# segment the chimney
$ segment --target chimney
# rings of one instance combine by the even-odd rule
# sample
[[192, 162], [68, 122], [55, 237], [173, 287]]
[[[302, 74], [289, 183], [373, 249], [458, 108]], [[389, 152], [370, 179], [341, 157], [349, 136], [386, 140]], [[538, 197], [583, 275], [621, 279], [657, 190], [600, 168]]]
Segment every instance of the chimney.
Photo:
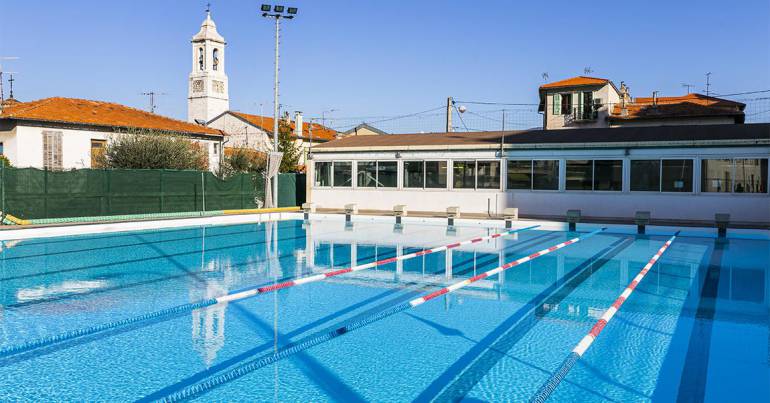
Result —
[[295, 125], [295, 133], [294, 133], [297, 138], [301, 138], [303, 134], [303, 118], [302, 113], [301, 111], [297, 111], [296, 110], [294, 119]]
[[657, 106], [657, 95], [659, 91], [653, 91], [652, 96], [652, 106], [655, 107]]

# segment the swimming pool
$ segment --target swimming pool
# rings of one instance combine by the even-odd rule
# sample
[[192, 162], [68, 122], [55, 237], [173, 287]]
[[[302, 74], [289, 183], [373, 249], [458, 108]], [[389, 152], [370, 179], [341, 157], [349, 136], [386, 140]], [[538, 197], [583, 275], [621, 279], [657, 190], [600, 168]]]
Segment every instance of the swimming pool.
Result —
[[[236, 301], [155, 315], [151, 313], [262, 286], [501, 232], [500, 228], [412, 223], [356, 222], [349, 226], [338, 220], [288, 221], [166, 229], [3, 241], [0, 281], [0, 371], [0, 400], [152, 400], [182, 396], [199, 385], [214, 385], [192, 395], [192, 400], [373, 401], [525, 401], [531, 398], [671, 234], [637, 236], [612, 228], [411, 308], [389, 314], [392, 307], [580, 235], [534, 228], [501, 237], [382, 265]], [[770, 241], [764, 239], [682, 236], [676, 239], [588, 351], [553, 392], [549, 401], [770, 401], [769, 265]], [[298, 346], [295, 353], [262, 366], [260, 359]], [[78, 330], [114, 323], [105, 330], [75, 337]], [[354, 322], [362, 325], [328, 338], [330, 331]], [[17, 351], [12, 349], [30, 342], [38, 343]]]

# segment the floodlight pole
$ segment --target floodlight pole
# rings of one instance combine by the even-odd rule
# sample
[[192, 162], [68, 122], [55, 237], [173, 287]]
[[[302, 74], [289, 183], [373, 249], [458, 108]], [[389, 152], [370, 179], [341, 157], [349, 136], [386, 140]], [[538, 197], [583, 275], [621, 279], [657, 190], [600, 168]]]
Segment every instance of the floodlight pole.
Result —
[[[261, 7], [263, 17], [270, 17], [275, 19], [275, 50], [274, 73], [274, 122], [273, 129], [274, 143], [274, 152], [279, 152], [279, 60], [280, 28], [280, 22], [281, 18], [292, 19], [297, 12], [297, 8], [290, 7], [286, 10], [287, 14], [283, 14], [285, 8], [279, 5], [271, 6], [264, 3]], [[277, 207], [278, 191], [278, 181], [276, 174], [272, 184], [273, 194], [271, 207]], [[270, 12], [272, 7], [273, 12]]]
[[[273, 127], [274, 143], [274, 152], [279, 152], [279, 125], [278, 121], [279, 117], [279, 49], [280, 27], [280, 14], [274, 15], [275, 21], [275, 50], [274, 73], [274, 123]], [[272, 206], [269, 207], [277, 207], [278, 191], [278, 185], [277, 174], [272, 180], [273, 192], [271, 200]]]

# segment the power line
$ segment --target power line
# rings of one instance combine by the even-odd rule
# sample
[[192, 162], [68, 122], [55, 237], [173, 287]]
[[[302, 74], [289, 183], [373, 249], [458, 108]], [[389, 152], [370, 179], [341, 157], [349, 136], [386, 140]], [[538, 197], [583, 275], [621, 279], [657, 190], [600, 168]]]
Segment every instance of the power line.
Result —
[[540, 104], [534, 103], [508, 103], [494, 102], [472, 101], [459, 101], [458, 99], [457, 103], [473, 104], [486, 105], [499, 105], [522, 106], [537, 106]]
[[762, 90], [745, 92], [729, 94], [712, 94], [715, 96], [723, 96], [721, 97], [728, 96], [747, 95], [751, 94], [764, 93], [770, 92], [770, 89], [766, 90]]

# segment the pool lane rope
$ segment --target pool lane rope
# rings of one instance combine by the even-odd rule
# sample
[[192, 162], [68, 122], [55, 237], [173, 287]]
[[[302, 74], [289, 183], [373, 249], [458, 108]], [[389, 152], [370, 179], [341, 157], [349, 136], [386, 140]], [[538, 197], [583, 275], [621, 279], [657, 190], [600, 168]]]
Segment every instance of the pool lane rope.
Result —
[[336, 270], [309, 276], [261, 287], [255, 288], [224, 296], [217, 298], [218, 302], [228, 302], [250, 297], [258, 294], [310, 283], [320, 281], [343, 274], [364, 270], [375, 267], [426, 255], [456, 248], [461, 246], [473, 244], [532, 229], [539, 227], [539, 225], [532, 226], [516, 229], [506, 231], [437, 247], [423, 250], [404, 255], [389, 258], [369, 263]]
[[529, 403], [542, 403], [546, 401], [572, 368], [586, 352], [608, 323], [614, 316], [644, 278], [678, 236], [679, 230], [671, 237], [664, 244], [633, 279], [618, 298], [614, 302], [603, 314], [581, 341], [576, 345], [568, 357], [565, 359], [557, 370], [538, 390]]
[[434, 253], [505, 236], [539, 227], [539, 225], [505, 231], [434, 248], [364, 264], [314, 275], [307, 276], [266, 286], [252, 287], [232, 294], [228, 294], [218, 297], [177, 306], [134, 317], [70, 331], [55, 335], [34, 340], [0, 349], [0, 358], [11, 355], [85, 336], [145, 321], [179, 314], [223, 303], [227, 303], [286, 288], [318, 281], [348, 273], [367, 269]]
[[506, 264], [417, 298], [394, 306], [352, 322], [323, 334], [295, 343], [291, 343], [277, 351], [250, 362], [237, 367], [225, 373], [213, 377], [203, 382], [192, 385], [158, 400], [162, 402], [175, 402], [189, 399], [202, 394], [216, 387], [224, 384], [271, 364], [355, 330], [395, 314], [418, 306], [439, 296], [456, 291], [475, 282], [502, 272], [591, 237], [607, 229], [601, 228], [581, 236], [569, 240], [539, 251]]

